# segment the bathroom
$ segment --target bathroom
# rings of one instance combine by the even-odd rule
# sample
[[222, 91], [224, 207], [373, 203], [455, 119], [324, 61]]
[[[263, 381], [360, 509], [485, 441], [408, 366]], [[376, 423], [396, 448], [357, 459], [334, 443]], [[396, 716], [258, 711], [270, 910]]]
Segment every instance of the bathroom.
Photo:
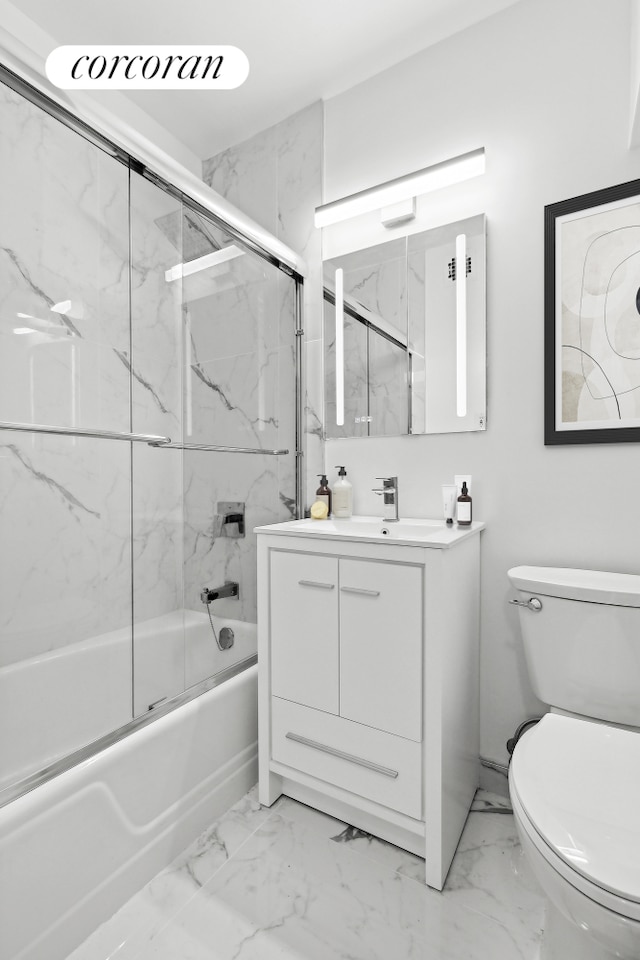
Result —
[[[296, 337], [295, 279], [258, 255], [244, 258], [244, 281], [257, 293], [252, 309], [279, 310], [280, 330], [259, 347], [283, 360], [262, 382], [267, 396], [254, 397], [237, 368], [234, 392], [213, 433], [191, 424], [191, 442], [290, 450], [280, 457], [113, 444], [122, 508], [113, 513], [111, 577], [86, 576], [86, 588], [95, 590], [67, 609], [56, 602], [57, 581], [44, 582], [45, 601], [35, 604], [42, 632], [75, 619], [88, 637], [123, 628], [112, 620], [110, 588], [128, 596], [125, 614], [148, 621], [176, 610], [197, 611], [193, 661], [230, 652], [234, 667], [256, 653], [242, 625], [256, 624], [255, 526], [289, 520], [310, 507], [322, 472], [337, 481], [335, 464], [345, 464], [353, 487], [353, 514], [381, 516], [378, 477], [398, 477], [401, 517], [441, 518], [441, 484], [472, 475], [473, 518], [482, 521], [479, 702], [480, 787], [508, 804], [506, 742], [524, 720], [542, 715], [527, 672], [517, 609], [506, 571], [523, 563], [636, 573], [639, 508], [633, 443], [544, 445], [544, 206], [637, 178], [639, 54], [637, 3], [584, 4], [575, 0], [484, 3], [482, 20], [456, 3], [456, 26], [441, 18], [426, 33], [404, 29], [358, 59], [357, 23], [341, 53], [353, 58], [352, 72], [312, 90], [301, 85], [303, 61], [288, 82], [298, 99], [271, 103], [260, 114], [228, 106], [243, 90], [216, 92], [228, 121], [222, 134], [215, 107], [197, 117], [198, 91], [174, 104], [174, 126], [164, 125], [157, 101], [146, 111], [143, 91], [77, 101], [102, 129], [130, 128], [229, 202], [226, 237], [247, 240], [247, 223], [274, 238], [304, 264], [303, 336]], [[127, 811], [132, 834], [143, 832], [140, 817], [159, 823], [155, 851], [146, 858], [107, 838], [120, 813], [92, 779], [96, 758], [82, 759], [83, 789], [95, 799], [102, 831], [57, 824], [15, 845], [15, 856], [0, 866], [5, 888], [34, 891], [12, 915], [12, 940], [2, 922], [0, 958], [104, 960], [108, 957], [352, 956], [354, 940], [269, 940], [267, 928], [282, 920], [275, 891], [246, 926], [239, 920], [241, 895], [229, 922], [212, 895], [213, 916], [194, 895], [199, 882], [207, 892], [225, 858], [251, 836], [265, 851], [275, 822], [253, 794], [242, 800], [257, 783], [255, 664], [212, 688], [220, 692], [221, 715], [209, 736], [200, 727], [194, 699], [185, 734], [168, 734], [158, 751], [176, 759], [155, 773], [145, 769], [145, 791], [156, 799], [172, 779], [190, 782], [191, 759], [212, 749], [229, 775], [212, 784], [213, 800], [202, 803], [180, 830], [163, 832], [162, 813]], [[322, 232], [313, 226], [316, 207], [477, 148], [485, 148], [484, 175], [418, 199], [424, 229], [481, 214], [487, 217], [487, 419], [484, 431], [324, 440], [323, 412]], [[315, 895], [322, 929], [363, 930], [359, 956], [538, 957], [544, 929], [543, 899], [523, 865], [509, 817], [480, 812], [443, 893], [421, 900], [426, 888], [414, 880], [415, 856], [397, 873], [390, 844], [368, 859], [373, 843], [342, 826], [329, 835], [344, 836], [331, 865], [313, 830], [312, 814], [290, 804], [283, 843], [304, 849], [303, 830], [324, 871], [339, 869], [349, 889], [349, 908], [333, 900], [329, 874], [324, 889], [294, 891], [266, 855], [253, 885], [280, 884], [300, 916]], [[128, 327], [113, 344], [122, 354], [131, 349], [139, 380], [122, 380], [123, 397], [131, 389], [135, 418], [97, 422], [91, 379], [82, 383], [83, 426], [187, 438], [186, 416], [181, 411], [188, 387], [166, 370], [135, 364], [186, 350], [186, 343], [170, 339], [186, 304], [203, 373], [219, 385], [221, 375], [204, 351], [212, 348], [187, 287], [196, 277], [184, 277], [182, 297], [163, 281], [166, 338], [160, 343], [141, 299], [130, 345]], [[0, 62], [28, 64], [32, 78], [53, 46], [66, 43], [173, 43], [175, 18], [141, 3], [136, 30], [115, 32], [115, 7], [103, 13], [73, 2], [3, 2]], [[177, 199], [146, 179], [131, 206], [166, 231], [155, 231], [166, 271], [182, 258], [174, 240], [183, 211]], [[402, 890], [396, 940], [390, 915], [377, 922], [375, 895], [347, 874], [359, 856], [379, 881], [377, 891]], [[213, 648], [206, 606], [199, 601], [200, 589], [240, 583], [240, 597], [215, 600], [209, 607], [217, 627], [232, 622], [236, 641], [229, 652]], [[178, 658], [186, 666], [184, 639], [177, 648], [169, 638], [161, 659], [141, 642], [134, 650], [133, 672], [149, 677]], [[49, 552], [55, 546], [57, 520], [25, 490], [21, 516], [44, 528]], [[31, 938], [49, 886], [79, 876], [71, 902], [53, 902], [41, 931]], [[23, 803], [13, 835], [37, 820], [26, 802], [47, 789], [52, 797], [66, 773], [7, 804], [3, 811]], [[72, 398], [36, 394], [32, 423], [52, 423]], [[130, 511], [138, 517], [132, 605], [128, 559], [118, 573], [118, 545], [128, 538]], [[72, 507], [61, 503], [59, 534], [79, 579]], [[258, 71], [257, 51], [239, 27], [222, 35], [210, 20], [211, 42], [237, 44]], [[0, 547], [4, 599], [23, 556], [8, 556], [1, 544], [21, 538], [4, 526]], [[23, 695], [51, 717], [62, 695], [45, 681]], [[80, 736], [74, 750], [125, 722], [114, 697], [102, 692], [114, 718]], [[306, 393], [303, 410], [295, 410], [295, 350], [301, 349]], [[112, 846], [110, 875], [86, 877], [85, 864]], [[192, 408], [210, 413], [214, 391], [196, 376]], [[88, 456], [83, 491], [89, 492], [98, 477], [109, 495], [110, 479]], [[25, 394], [3, 364], [0, 395]], [[211, 836], [191, 861], [181, 855], [203, 830]], [[129, 230], [127, 209], [108, 209], [119, 218], [124, 245]], [[9, 405], [0, 413], [3, 422], [31, 419]], [[51, 464], [72, 438], [51, 438]], [[268, 19], [261, 40], [283, 29], [284, 19]], [[304, 466], [295, 480], [296, 420]], [[199, 43], [201, 30], [192, 26], [178, 38], [184, 43]], [[167, 693], [139, 691], [144, 710]], [[236, 521], [222, 522], [246, 507], [244, 538]], [[127, 739], [144, 736], [172, 716], [157, 719]], [[128, 505], [128, 476], [142, 501]], [[187, 222], [210, 227], [202, 209]], [[40, 723], [30, 739], [37, 744], [47, 732]], [[29, 163], [34, 163], [39, 133], [34, 130]], [[234, 325], [240, 339], [252, 337], [251, 328]], [[141, 381], [153, 384], [165, 413]], [[17, 447], [24, 433], [0, 437]], [[84, 896], [91, 882], [106, 894]], [[124, 364], [106, 369], [109, 384]], [[121, 863], [133, 858], [136, 867], [125, 874]], [[32, 299], [22, 313], [39, 315]], [[52, 474], [66, 491], [67, 474]], [[20, 629], [37, 633], [27, 616]]]

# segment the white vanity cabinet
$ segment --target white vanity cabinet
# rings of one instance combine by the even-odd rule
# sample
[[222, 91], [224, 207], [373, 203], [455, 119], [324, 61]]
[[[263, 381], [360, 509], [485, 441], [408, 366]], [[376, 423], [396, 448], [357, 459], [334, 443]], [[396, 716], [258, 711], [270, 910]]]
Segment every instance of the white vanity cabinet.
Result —
[[427, 883], [441, 889], [478, 782], [478, 654], [479, 524], [464, 532], [445, 530], [435, 544], [380, 542], [373, 538], [322, 535], [322, 521], [310, 528], [305, 520], [258, 528], [258, 612], [260, 801], [269, 806], [283, 793], [425, 857]]
[[421, 673], [422, 669], [422, 582], [420, 566], [303, 553], [276, 549], [270, 553], [271, 600], [270, 604], [271, 634], [278, 642], [271, 645], [271, 677], [272, 695], [417, 741], [422, 741]]

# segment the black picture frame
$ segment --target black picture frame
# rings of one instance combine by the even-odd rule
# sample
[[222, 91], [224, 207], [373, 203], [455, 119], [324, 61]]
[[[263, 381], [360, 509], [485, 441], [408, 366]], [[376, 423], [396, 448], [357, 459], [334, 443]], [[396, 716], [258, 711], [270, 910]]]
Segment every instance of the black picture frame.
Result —
[[[544, 358], [544, 445], [578, 444], [640, 441], [640, 179], [603, 189], [545, 206], [544, 235], [544, 319], [545, 333]], [[634, 252], [620, 260], [615, 270], [623, 269], [635, 276], [635, 251], [637, 238], [637, 276], [635, 305], [638, 324], [638, 386], [616, 392], [618, 386], [607, 374], [606, 366], [584, 348], [583, 302], [600, 298], [585, 294], [586, 275], [598, 266], [598, 257], [606, 254], [602, 268], [604, 276], [621, 253], [614, 248], [613, 234], [618, 247], [622, 238]], [[575, 399], [579, 389], [587, 389], [595, 407], [609, 406], [609, 419], [602, 418], [602, 422], [588, 420], [583, 428], [579, 419], [570, 420], [578, 405]], [[579, 275], [582, 257], [582, 284], [579, 295], [579, 314], [571, 316], [563, 298], [567, 285]], [[621, 411], [622, 396], [637, 391], [638, 399], [638, 425], [626, 424]], [[607, 331], [607, 309], [609, 286], [603, 294], [601, 325], [604, 331], [605, 353], [610, 347], [612, 356], [619, 357]], [[563, 325], [577, 327], [579, 343], [564, 343]], [[581, 374], [567, 373], [564, 366], [566, 356], [573, 357], [573, 365], [580, 362]], [[566, 234], [567, 228], [579, 236], [565, 246], [562, 238], [559, 242], [559, 230]], [[594, 394], [584, 369], [587, 363], [599, 384]], [[633, 310], [628, 302], [624, 312], [625, 328], [629, 327]], [[590, 329], [596, 329], [599, 319], [594, 315]], [[628, 367], [636, 358], [625, 356]]]

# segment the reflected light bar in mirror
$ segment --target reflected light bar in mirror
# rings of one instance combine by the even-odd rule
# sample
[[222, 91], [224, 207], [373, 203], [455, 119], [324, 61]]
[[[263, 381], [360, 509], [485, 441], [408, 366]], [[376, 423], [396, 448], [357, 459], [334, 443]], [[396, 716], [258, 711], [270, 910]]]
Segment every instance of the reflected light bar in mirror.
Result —
[[318, 207], [315, 212], [315, 227], [324, 227], [375, 210], [481, 175], [485, 172], [485, 152], [483, 147], [395, 179]]
[[344, 293], [343, 268], [337, 268], [335, 272], [335, 354], [336, 376], [336, 425], [344, 426]]
[[171, 282], [221, 264], [240, 256], [244, 256], [244, 252], [234, 244], [229, 245], [211, 253], [187, 262], [176, 265], [165, 272], [165, 281]]
[[461, 234], [456, 237], [456, 285], [456, 411], [459, 418], [467, 415], [467, 292], [466, 288], [467, 278], [467, 267], [466, 234]]
[[55, 304], [50, 307], [50, 311], [65, 315], [69, 313], [72, 307], [72, 300], [66, 300]]

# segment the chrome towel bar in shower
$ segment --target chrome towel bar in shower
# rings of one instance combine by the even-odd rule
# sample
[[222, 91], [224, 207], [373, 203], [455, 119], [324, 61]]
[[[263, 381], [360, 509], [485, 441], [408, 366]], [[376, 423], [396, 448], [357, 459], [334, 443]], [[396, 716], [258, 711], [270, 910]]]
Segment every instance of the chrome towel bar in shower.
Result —
[[165, 447], [169, 449], [188, 450], [196, 450], [227, 453], [237, 453], [276, 456], [285, 455], [289, 453], [289, 449], [269, 449], [246, 447], [238, 447], [226, 445], [222, 445], [191, 443], [184, 443], [160, 440], [149, 441], [150, 445], [156, 447]]
[[86, 438], [120, 440], [145, 443], [153, 447], [184, 450], [196, 450], [227, 453], [237, 453], [276, 456], [289, 454], [289, 449], [268, 449], [208, 444], [186, 443], [173, 442], [169, 437], [154, 435], [119, 432], [99, 429], [79, 428], [0, 421], [0, 430], [5, 430], [32, 433]]
[[47, 425], [5, 422], [0, 420], [0, 429], [5, 430], [76, 437], [121, 440], [154, 444], [160, 444], [171, 443], [170, 438], [154, 435], [128, 433], [96, 429], [75, 428]]

